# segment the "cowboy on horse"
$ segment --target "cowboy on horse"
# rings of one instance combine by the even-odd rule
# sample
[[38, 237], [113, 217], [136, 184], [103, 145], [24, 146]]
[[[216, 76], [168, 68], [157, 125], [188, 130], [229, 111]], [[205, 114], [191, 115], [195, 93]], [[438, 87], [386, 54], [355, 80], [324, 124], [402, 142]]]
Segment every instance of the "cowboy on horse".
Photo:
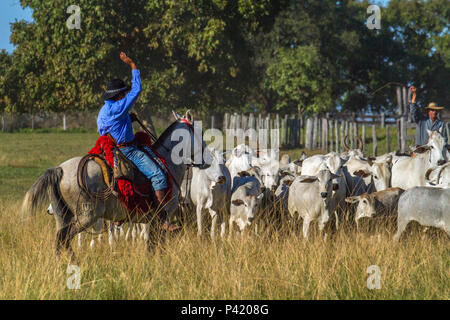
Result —
[[151, 183], [159, 210], [159, 218], [163, 224], [163, 228], [173, 230], [174, 226], [169, 224], [168, 218], [166, 212], [163, 208], [167, 196], [168, 186], [166, 175], [160, 166], [155, 162], [156, 156], [151, 149], [145, 146], [145, 152], [137, 146], [133, 132], [132, 124], [137, 118], [135, 114], [129, 112], [137, 100], [142, 90], [141, 85], [140, 73], [132, 59], [123, 52], [120, 52], [120, 59], [131, 67], [132, 77], [132, 87], [126, 85], [122, 79], [112, 79], [107, 84], [106, 92], [102, 95], [105, 102], [98, 115], [97, 124], [100, 135], [108, 135], [114, 142], [116, 146], [125, 157], [130, 160]]

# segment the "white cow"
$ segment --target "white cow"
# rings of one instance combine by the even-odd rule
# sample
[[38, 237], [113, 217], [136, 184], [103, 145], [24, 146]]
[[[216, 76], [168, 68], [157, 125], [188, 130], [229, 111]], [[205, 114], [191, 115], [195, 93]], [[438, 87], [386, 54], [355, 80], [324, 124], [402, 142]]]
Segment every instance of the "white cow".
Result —
[[287, 213], [288, 203], [289, 193], [289, 189], [296, 176], [291, 174], [285, 174], [280, 180], [280, 182], [274, 194], [274, 202], [276, 210], [277, 210], [282, 213]]
[[342, 142], [343, 147], [346, 150], [339, 155], [345, 160], [347, 160], [352, 157], [361, 158], [365, 157], [364, 156], [362, 151], [363, 145], [362, 140], [358, 137], [356, 137], [357, 142], [358, 144], [358, 148], [354, 149], [350, 148], [347, 143], [348, 135], [346, 135]]
[[372, 193], [365, 193], [359, 196], [355, 196], [346, 198], [346, 201], [350, 203], [357, 203], [355, 220], [358, 230], [359, 228], [359, 220], [363, 218], [382, 218], [387, 220], [391, 220], [397, 218], [397, 207], [399, 198], [404, 191], [403, 189], [397, 188], [390, 188], [385, 190]]
[[394, 241], [398, 241], [402, 233], [406, 228], [410, 221], [416, 221], [421, 225], [427, 227], [434, 227], [442, 229], [450, 236], [450, 188], [418, 187], [413, 187], [403, 193], [399, 200], [398, 207], [398, 216], [397, 223], [398, 227], [397, 232], [394, 237]]
[[390, 163], [392, 159], [392, 155], [384, 155], [379, 158], [367, 159], [368, 160], [355, 157], [351, 157], [345, 164], [348, 172], [352, 177], [353, 180], [357, 176], [363, 179], [364, 183], [361, 182], [360, 189], [367, 192], [381, 191], [390, 187], [391, 176]]
[[333, 207], [337, 209], [339, 208], [343, 210], [345, 207], [345, 200], [347, 193], [346, 191], [347, 187], [347, 183], [345, 179], [345, 173], [343, 169], [344, 161], [340, 156], [340, 155], [334, 152], [332, 152], [325, 155], [317, 155], [307, 158], [303, 161], [301, 171], [301, 175], [310, 176], [316, 176], [320, 170], [327, 169], [335, 176], [333, 183], [334, 184], [332, 201], [336, 202]]
[[245, 171], [249, 170], [252, 166], [252, 159], [254, 151], [248, 146], [241, 144], [232, 150], [230, 157], [226, 162], [226, 165], [229, 170], [232, 179], [237, 176], [239, 172]]
[[295, 178], [290, 187], [288, 201], [288, 211], [293, 218], [298, 217], [303, 219], [303, 234], [304, 238], [308, 238], [309, 227], [311, 222], [317, 220], [319, 226], [319, 230], [323, 231], [325, 225], [329, 220], [330, 216], [334, 211], [335, 201], [332, 201], [333, 192], [333, 180], [339, 177], [333, 174], [327, 169], [323, 170], [320, 170], [317, 176], [300, 176]]
[[212, 239], [214, 240], [217, 223], [221, 224], [221, 235], [223, 238], [225, 231], [225, 224], [224, 219], [230, 205], [231, 191], [231, 179], [230, 172], [224, 164], [223, 154], [215, 149], [211, 151], [213, 158], [211, 165], [206, 169], [201, 170], [197, 168], [193, 168], [190, 197], [192, 202], [196, 207], [198, 234], [200, 237], [202, 234], [202, 215], [203, 211], [207, 210], [212, 218], [212, 223], [210, 233]]
[[392, 164], [392, 187], [398, 187], [406, 190], [407, 189], [417, 186], [426, 186], [427, 181], [425, 176], [428, 169], [441, 165], [445, 162], [442, 152], [445, 144], [442, 136], [437, 132], [428, 131], [429, 135], [429, 139], [427, 144], [419, 147], [414, 151], [414, 155], [411, 157], [402, 157]]
[[427, 186], [439, 187], [446, 188], [450, 188], [450, 162], [449, 162], [445, 164], [428, 170], [425, 175], [425, 178], [427, 182]]
[[289, 163], [285, 165], [281, 165], [280, 163], [280, 171], [285, 171], [289, 172], [294, 175], [301, 175], [302, 166], [303, 160], [296, 160], [294, 161]]
[[280, 160], [280, 166], [285, 166], [289, 164], [291, 162], [290, 157], [288, 154], [283, 154]]
[[229, 235], [232, 236], [233, 228], [233, 224], [236, 223], [242, 233], [246, 227], [250, 225], [255, 218], [261, 211], [261, 205], [264, 194], [261, 189], [261, 185], [259, 181], [256, 177], [249, 175], [236, 178], [235, 179], [232, 191], [229, 224]]
[[277, 187], [279, 182], [280, 174], [279, 176], [280, 167], [280, 163], [278, 159], [279, 155], [279, 152], [275, 150], [270, 149], [268, 150], [264, 150], [258, 151], [258, 157], [253, 156], [252, 159], [252, 163], [251, 163], [253, 167], [259, 167], [259, 176], [264, 187], [269, 190], [274, 191]]

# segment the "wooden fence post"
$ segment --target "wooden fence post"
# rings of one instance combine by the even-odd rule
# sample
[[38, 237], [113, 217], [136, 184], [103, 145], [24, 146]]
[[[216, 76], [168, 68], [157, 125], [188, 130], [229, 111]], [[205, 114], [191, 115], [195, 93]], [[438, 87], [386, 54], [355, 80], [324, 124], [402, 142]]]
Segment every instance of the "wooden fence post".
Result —
[[224, 115], [222, 127], [222, 131], [225, 132], [226, 132], [226, 129], [228, 129], [229, 123], [229, 113], [225, 113]]
[[318, 119], [317, 115], [314, 116], [313, 125], [313, 130], [312, 145], [312, 149], [316, 149], [317, 147], [317, 143]]
[[328, 153], [328, 122], [327, 118], [323, 118], [322, 121], [322, 150], [326, 153]]
[[[402, 94], [402, 90], [400, 86], [396, 86], [397, 104], [397, 114], [401, 117], [403, 113]], [[401, 127], [402, 123], [401, 118], [397, 119], [397, 149], [401, 151], [402, 151], [402, 139], [401, 135], [402, 133], [402, 129]]]
[[343, 145], [345, 130], [345, 121], [341, 121], [340, 132], [340, 145], [339, 143], [340, 152], [342, 152], [344, 148], [343, 149]]
[[361, 138], [363, 146], [362, 148], [364, 148], [360, 151], [364, 151], [366, 142], [366, 129], [365, 124], [362, 124], [362, 134]]
[[333, 120], [330, 120], [329, 123], [329, 128], [330, 136], [329, 134], [330, 144], [330, 151], [334, 151], [334, 141], [333, 132], [334, 134], [333, 127]]
[[390, 153], [391, 149], [390, 142], [390, 125], [386, 125], [386, 145], [387, 145], [386, 147], [387, 153]]
[[406, 152], [407, 146], [407, 117], [404, 115], [403, 115], [400, 120], [401, 136], [401, 152]]
[[307, 150], [311, 150], [312, 149], [313, 137], [313, 119], [311, 118], [307, 118], [306, 121], [306, 128], [305, 137], [306, 135], [305, 143], [305, 147]]
[[299, 116], [299, 133], [300, 137], [299, 144], [301, 144], [304, 148], [305, 144], [305, 134], [306, 136], [305, 127], [305, 120], [304, 116]]
[[284, 117], [283, 122], [285, 127], [284, 136], [285, 136], [284, 140], [286, 145], [289, 145], [289, 140], [288, 136], [289, 137], [288, 133], [289, 129], [288, 121], [288, 117], [287, 113]]
[[376, 157], [377, 155], [377, 141], [376, 126], [374, 123], [372, 126], [372, 132], [373, 148], [373, 156]]
[[335, 143], [336, 147], [336, 153], [339, 153], [340, 150], [339, 131], [338, 125], [339, 127], [339, 122], [336, 118], [335, 123], [335, 137], [336, 145]]

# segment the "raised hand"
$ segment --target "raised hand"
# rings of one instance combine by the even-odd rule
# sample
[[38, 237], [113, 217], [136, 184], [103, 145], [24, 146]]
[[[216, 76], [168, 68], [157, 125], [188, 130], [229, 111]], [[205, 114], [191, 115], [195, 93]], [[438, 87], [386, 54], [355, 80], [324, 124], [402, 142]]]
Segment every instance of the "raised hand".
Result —
[[120, 55], [120, 59], [125, 63], [129, 65], [132, 69], [136, 69], [135, 63], [133, 62], [131, 58], [130, 58], [123, 52], [121, 52]]
[[409, 89], [412, 95], [411, 100], [412, 103], [415, 103], [416, 97], [416, 91], [417, 91], [416, 87], [412, 86]]

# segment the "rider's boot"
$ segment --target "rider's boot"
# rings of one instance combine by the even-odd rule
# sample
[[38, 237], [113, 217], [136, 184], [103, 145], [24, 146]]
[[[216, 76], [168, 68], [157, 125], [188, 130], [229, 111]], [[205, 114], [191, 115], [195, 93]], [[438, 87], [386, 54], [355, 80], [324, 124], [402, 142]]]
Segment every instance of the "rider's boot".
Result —
[[166, 210], [165, 211], [165, 206], [167, 203], [167, 197], [168, 197], [167, 193], [168, 189], [166, 188], [167, 189], [159, 190], [155, 191], [155, 197], [157, 201], [157, 210], [160, 221], [162, 224], [162, 229], [170, 231], [170, 232], [175, 231], [181, 228], [181, 226], [176, 225], [169, 222]]

